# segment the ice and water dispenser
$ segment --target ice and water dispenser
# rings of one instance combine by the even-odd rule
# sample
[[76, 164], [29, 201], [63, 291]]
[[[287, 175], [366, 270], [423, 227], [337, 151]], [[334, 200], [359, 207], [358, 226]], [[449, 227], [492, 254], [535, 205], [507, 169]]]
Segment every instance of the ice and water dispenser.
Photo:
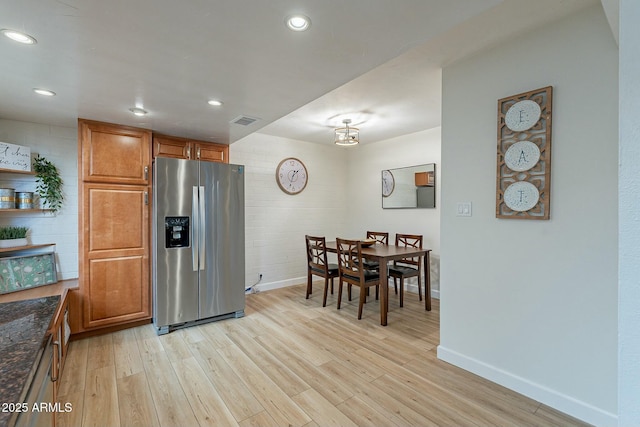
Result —
[[189, 229], [189, 217], [165, 217], [165, 248], [173, 248], [188, 247], [190, 246], [189, 237], [190, 236]]

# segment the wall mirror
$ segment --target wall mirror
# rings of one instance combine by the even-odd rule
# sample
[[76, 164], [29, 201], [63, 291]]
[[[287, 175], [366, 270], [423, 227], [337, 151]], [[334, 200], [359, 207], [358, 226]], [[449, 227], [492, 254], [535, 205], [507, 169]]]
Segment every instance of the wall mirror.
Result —
[[407, 167], [383, 170], [381, 173], [382, 193], [382, 207], [386, 209], [401, 208], [435, 208], [435, 163]]

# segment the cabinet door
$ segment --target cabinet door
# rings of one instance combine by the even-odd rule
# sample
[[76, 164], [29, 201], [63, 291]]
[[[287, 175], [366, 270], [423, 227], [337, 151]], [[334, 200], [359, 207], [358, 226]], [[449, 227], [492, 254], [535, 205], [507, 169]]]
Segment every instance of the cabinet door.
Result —
[[83, 189], [84, 221], [83, 262], [81, 266], [83, 309], [83, 326], [88, 329], [118, 324], [151, 317], [149, 261], [149, 252], [150, 208], [148, 187], [144, 186], [101, 184], [85, 184]]
[[153, 140], [153, 157], [164, 157], [184, 159], [191, 159], [191, 144], [186, 140], [178, 138], [174, 138], [163, 136], [158, 136], [154, 135]]
[[194, 147], [197, 159], [205, 161], [219, 162], [224, 163], [228, 163], [228, 146], [219, 144], [208, 143], [200, 142], [193, 142]]
[[54, 329], [52, 336], [53, 356], [51, 375], [51, 381], [53, 382], [54, 394], [54, 402], [57, 397], [58, 388], [59, 388], [62, 369], [62, 355], [60, 339], [61, 339], [61, 331], [59, 325]]
[[151, 131], [123, 126], [79, 119], [79, 138], [81, 142], [81, 158], [82, 180], [86, 182], [104, 182], [130, 184], [148, 184], [150, 176], [151, 136]]
[[60, 304], [60, 308], [54, 321], [54, 335], [58, 335], [53, 339], [59, 343], [59, 366], [60, 372], [59, 376], [61, 376], [68, 349], [70, 333], [69, 316], [69, 311], [70, 299], [67, 292], [63, 292], [62, 299]]

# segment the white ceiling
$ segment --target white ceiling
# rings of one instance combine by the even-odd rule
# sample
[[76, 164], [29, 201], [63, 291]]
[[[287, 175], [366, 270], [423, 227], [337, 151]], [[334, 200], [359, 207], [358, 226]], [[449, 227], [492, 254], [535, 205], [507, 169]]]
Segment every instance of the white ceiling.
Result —
[[[233, 0], [0, 0], [0, 27], [23, 31], [39, 40], [35, 46], [20, 45], [0, 36], [0, 118], [74, 127], [78, 117], [152, 129], [157, 132], [229, 144], [256, 131], [289, 138], [331, 144], [334, 129], [346, 117], [359, 124], [362, 143], [374, 142], [440, 125], [441, 67], [512, 36], [597, 2], [592, 0]], [[299, 12], [311, 17], [312, 27], [304, 33], [293, 33], [283, 25], [286, 15]], [[246, 127], [229, 123], [241, 114], [261, 119]], [[36, 87], [54, 90], [58, 96], [44, 99], [31, 91]], [[128, 111], [137, 104], [150, 112], [141, 119]], [[222, 107], [209, 107], [207, 100], [215, 98], [225, 102]]]

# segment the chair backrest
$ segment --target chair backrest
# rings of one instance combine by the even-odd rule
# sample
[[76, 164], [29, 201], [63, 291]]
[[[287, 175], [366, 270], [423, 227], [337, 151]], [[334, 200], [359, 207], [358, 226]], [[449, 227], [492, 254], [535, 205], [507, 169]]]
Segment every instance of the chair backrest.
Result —
[[339, 275], [348, 281], [355, 281], [364, 282], [364, 269], [362, 261], [362, 256], [361, 241], [337, 238], [336, 240], [338, 264], [339, 268]]
[[[423, 235], [403, 234], [396, 234], [395, 244], [398, 246], [418, 248], [422, 249]], [[421, 257], [413, 257], [409, 258], [404, 258], [393, 263], [399, 263], [413, 265], [420, 267], [421, 265]]]
[[305, 235], [307, 255], [308, 267], [311, 269], [327, 272], [328, 268], [326, 245], [325, 237], [309, 236], [310, 235]]
[[367, 231], [367, 238], [370, 239], [374, 239], [379, 243], [381, 244], [388, 245], [389, 232], [383, 232]]

